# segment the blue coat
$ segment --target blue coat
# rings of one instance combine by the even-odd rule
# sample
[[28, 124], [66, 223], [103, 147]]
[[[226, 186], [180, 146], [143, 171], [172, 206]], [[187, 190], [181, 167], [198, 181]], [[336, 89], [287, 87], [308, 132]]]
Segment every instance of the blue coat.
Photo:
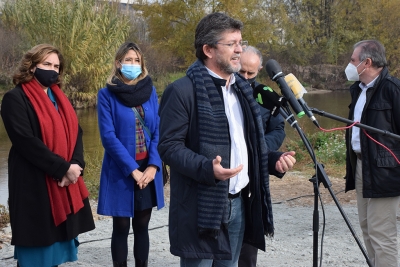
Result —
[[[122, 217], [134, 217], [134, 180], [131, 175], [132, 171], [140, 167], [135, 160], [136, 150], [136, 126], [135, 115], [132, 109], [122, 104], [114, 93], [110, 92], [107, 88], [103, 88], [98, 93], [98, 101], [97, 105], [98, 117], [98, 121], [102, 143], [105, 150], [101, 173], [98, 206], [98, 214]], [[163, 178], [162, 180], [162, 162], [157, 150], [159, 134], [158, 98], [154, 86], [153, 92], [149, 100], [142, 104], [145, 114], [144, 122], [152, 134], [151, 140], [146, 131], [144, 131], [146, 143], [149, 155], [149, 164], [159, 167], [154, 180], [158, 209], [164, 207]]]

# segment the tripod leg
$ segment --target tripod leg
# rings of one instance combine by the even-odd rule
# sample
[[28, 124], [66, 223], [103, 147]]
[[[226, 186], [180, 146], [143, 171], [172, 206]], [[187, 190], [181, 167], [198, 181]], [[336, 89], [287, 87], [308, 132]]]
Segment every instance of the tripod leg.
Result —
[[314, 201], [313, 222], [313, 267], [318, 267], [318, 241], [319, 235], [318, 237], [319, 231], [319, 220], [318, 199], [318, 192], [319, 192], [318, 188], [318, 184], [315, 176], [313, 176], [309, 181], [313, 183], [314, 193]]

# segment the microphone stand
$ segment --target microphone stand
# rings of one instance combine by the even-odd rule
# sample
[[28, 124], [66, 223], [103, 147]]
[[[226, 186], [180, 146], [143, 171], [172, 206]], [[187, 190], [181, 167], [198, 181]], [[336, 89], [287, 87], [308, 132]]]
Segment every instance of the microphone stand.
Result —
[[[392, 133], [388, 131], [381, 130], [367, 125], [359, 123], [358, 123], [354, 126], [373, 132], [399, 140], [400, 140], [400, 136]], [[348, 124], [352, 124], [355, 122], [348, 119], [331, 114], [324, 111], [321, 111], [315, 108], [310, 108], [311, 111], [321, 116], [323, 116], [332, 119]]]
[[[292, 127], [296, 129], [302, 140], [315, 165], [316, 173], [309, 181], [313, 183], [314, 191], [314, 200], [313, 223], [313, 267], [318, 267], [318, 243], [319, 221], [318, 199], [319, 191], [319, 184], [322, 182], [325, 188], [327, 188], [331, 196], [339, 210], [348, 227], [357, 243], [365, 258], [367, 263], [371, 267], [375, 267], [369, 259], [367, 253], [358, 237], [357, 236], [348, 218], [331, 188], [332, 185], [326, 173], [322, 164], [317, 161], [313, 150], [309, 142], [301, 128], [298, 125], [296, 120], [294, 120], [294, 117], [289, 120], [288, 116], [285, 117], [285, 113], [293, 116], [286, 102], [285, 104], [281, 107], [282, 111], [280, 111], [281, 115], [290, 123]], [[323, 116], [340, 118], [343, 122], [349, 123], [353, 123], [352, 122], [336, 116], [311, 108], [312, 111], [318, 114]], [[383, 131], [385, 135], [389, 135], [389, 132]], [[369, 126], [362, 127], [371, 130]], [[361, 126], [361, 124], [357, 124], [357, 126]]]

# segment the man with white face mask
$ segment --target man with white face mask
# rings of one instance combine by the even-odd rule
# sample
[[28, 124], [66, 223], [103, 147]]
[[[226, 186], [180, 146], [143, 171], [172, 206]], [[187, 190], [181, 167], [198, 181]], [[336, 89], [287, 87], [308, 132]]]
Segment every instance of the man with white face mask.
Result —
[[[375, 267], [398, 267], [397, 230], [396, 226], [397, 220], [396, 214], [400, 203], [400, 165], [391, 153], [373, 141], [367, 134], [390, 149], [399, 160], [400, 158], [400, 141], [391, 138], [365, 131], [357, 127], [353, 127], [346, 132], [346, 191], [356, 189], [359, 220], [369, 258]], [[375, 40], [365, 40], [355, 44], [353, 53], [350, 62], [345, 71], [348, 81], [356, 81], [350, 88], [352, 100], [350, 107], [349, 119], [386, 131], [400, 135], [400, 80], [389, 75], [385, 54], [385, 50], [382, 44]]]

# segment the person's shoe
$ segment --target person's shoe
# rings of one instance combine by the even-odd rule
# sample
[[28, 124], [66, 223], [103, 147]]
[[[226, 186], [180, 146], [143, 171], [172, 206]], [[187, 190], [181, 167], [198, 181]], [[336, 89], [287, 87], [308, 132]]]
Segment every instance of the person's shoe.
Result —
[[148, 267], [148, 260], [143, 261], [141, 260], [135, 259], [135, 267]]
[[113, 267], [127, 267], [127, 261], [119, 262], [115, 262], [114, 260], [113, 265]]

